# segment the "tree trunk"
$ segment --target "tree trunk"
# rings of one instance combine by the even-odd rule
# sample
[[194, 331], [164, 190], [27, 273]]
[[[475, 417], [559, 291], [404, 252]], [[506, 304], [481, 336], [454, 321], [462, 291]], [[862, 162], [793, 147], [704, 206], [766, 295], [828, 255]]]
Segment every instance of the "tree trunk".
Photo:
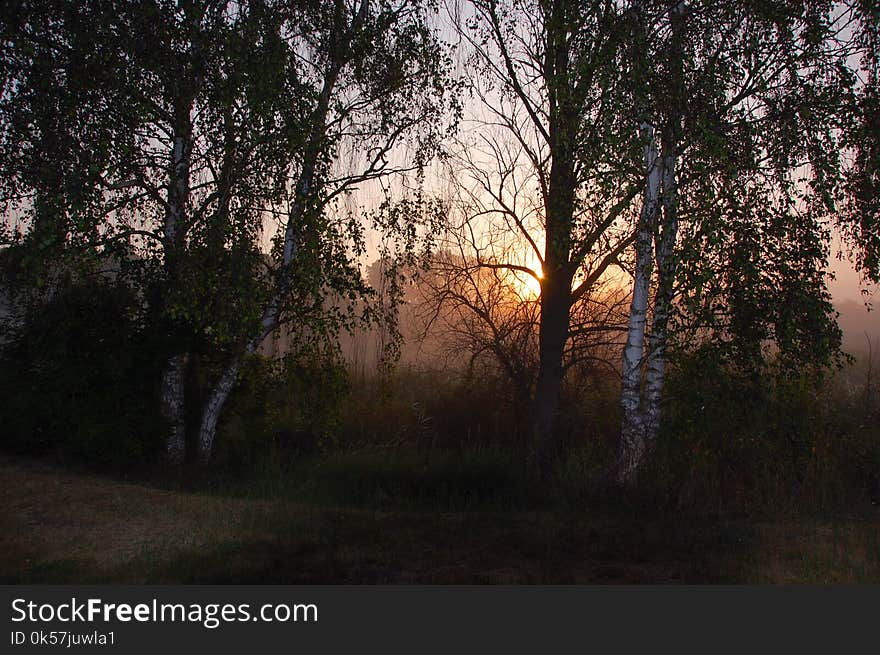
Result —
[[[573, 268], [571, 264], [572, 224], [576, 183], [571, 150], [576, 131], [569, 115], [562, 109], [551, 111], [550, 130], [553, 156], [549, 176], [549, 191], [545, 209], [545, 232], [546, 238], [541, 285], [539, 335], [539, 367], [533, 407], [533, 436], [539, 465], [543, 473], [548, 473], [553, 459], [558, 453], [558, 442], [555, 426], [564, 374], [564, 350], [569, 337]], [[559, 66], [565, 68], [564, 60]]]
[[203, 407], [200, 422], [198, 438], [198, 459], [200, 463], [207, 464], [212, 456], [215, 442], [217, 425], [224, 406], [237, 380], [238, 373], [244, 358], [255, 353], [267, 336], [279, 326], [279, 309], [280, 305], [278, 299], [273, 299], [266, 307], [261, 323], [262, 329], [261, 333], [246, 344], [241, 353], [232, 357], [218, 380], [212, 389]]
[[198, 438], [198, 459], [201, 464], [207, 464], [210, 460], [213, 450], [217, 425], [222, 409], [237, 379], [241, 363], [241, 358], [235, 358], [229, 363], [209, 395], [202, 412]]
[[168, 361], [162, 378], [161, 401], [163, 418], [168, 422], [170, 429], [166, 442], [165, 456], [168, 461], [181, 464], [184, 460], [186, 443], [184, 389], [185, 373], [188, 357], [185, 353], [173, 355]]
[[[202, 411], [198, 439], [198, 458], [201, 463], [206, 464], [212, 456], [218, 422], [226, 401], [236, 381], [243, 357], [254, 353], [265, 338], [278, 327], [281, 315], [281, 308], [289, 289], [290, 270], [296, 260], [299, 245], [298, 240], [303, 231], [308, 231], [307, 219], [316, 181], [321, 142], [324, 137], [331, 96], [340, 71], [340, 64], [334, 60], [326, 71], [323, 86], [314, 111], [311, 117], [312, 129], [304, 151], [302, 167], [294, 188], [293, 198], [286, 222], [280, 267], [274, 281], [274, 291], [263, 312], [259, 334], [249, 341], [241, 352], [234, 354], [210, 393]], [[368, 3], [363, 1], [359, 16], [363, 19]]]
[[[164, 265], [166, 277], [166, 302], [178, 284], [182, 237], [185, 230], [184, 219], [190, 188], [191, 122], [192, 100], [184, 100], [176, 112], [171, 157], [171, 167], [163, 229]], [[168, 360], [162, 379], [162, 414], [170, 426], [170, 432], [167, 437], [165, 452], [168, 460], [179, 463], [185, 459], [186, 441], [184, 384], [188, 355], [179, 351]], [[176, 336], [172, 332], [169, 336], [173, 343]]]
[[646, 439], [650, 448], [656, 440], [660, 428], [662, 395], [665, 376], [669, 313], [672, 302], [674, 281], [676, 269], [674, 255], [678, 226], [676, 187], [676, 162], [675, 145], [671, 142], [664, 149], [669, 151], [664, 156], [663, 228], [657, 253], [658, 283], [655, 298], [649, 344], [649, 354], [646, 374], [644, 419]]
[[662, 200], [663, 213], [662, 228], [656, 252], [657, 260], [658, 278], [649, 343], [649, 353], [646, 375], [644, 421], [648, 449], [652, 448], [658, 436], [661, 423], [662, 397], [666, 366], [666, 351], [669, 315], [672, 303], [676, 270], [675, 250], [678, 231], [677, 162], [681, 130], [681, 114], [684, 101], [683, 57], [684, 3], [676, 3], [668, 10], [671, 30], [670, 42], [669, 117], [662, 136], [663, 189]]
[[618, 483], [627, 487], [635, 483], [637, 472], [646, 454], [645, 428], [641, 410], [641, 368], [644, 352], [648, 302], [653, 265], [653, 240], [655, 231], [661, 179], [661, 165], [658, 159], [658, 151], [654, 127], [645, 121], [639, 127], [645, 141], [645, 157], [646, 183], [636, 237], [636, 263], [626, 345], [624, 349], [621, 399], [622, 421], [620, 448], [616, 474]]
[[[669, 54], [672, 66], [669, 82], [669, 112], [662, 139], [662, 160], [658, 155], [656, 129], [643, 121], [641, 128], [645, 141], [646, 188], [636, 245], [636, 271], [627, 342], [623, 361], [622, 422], [621, 447], [617, 473], [618, 484], [629, 486], [634, 485], [639, 471], [656, 440], [660, 425], [662, 391], [665, 374], [668, 321], [672, 298], [675, 272], [674, 253], [678, 230], [676, 168], [677, 149], [680, 132], [683, 81], [683, 21], [684, 3], [675, 3], [669, 10], [671, 32]], [[640, 394], [641, 371], [644, 355], [645, 334], [652, 265], [652, 239], [656, 240], [656, 250], [658, 277], [648, 348], [644, 401]], [[658, 198], [662, 184], [663, 217], [662, 234], [658, 235], [657, 225], [659, 205]]]
[[560, 271], [554, 273], [545, 273], [542, 285], [539, 345], [540, 362], [533, 407], [533, 437], [540, 467], [546, 471], [550, 465], [557, 446], [554, 428], [556, 416], [558, 411], [564, 372], [563, 365], [564, 348], [568, 338], [570, 315], [570, 279]]

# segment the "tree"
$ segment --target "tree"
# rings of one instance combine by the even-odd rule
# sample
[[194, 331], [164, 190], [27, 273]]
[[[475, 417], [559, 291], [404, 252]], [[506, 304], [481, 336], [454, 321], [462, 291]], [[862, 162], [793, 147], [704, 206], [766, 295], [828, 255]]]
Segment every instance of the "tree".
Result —
[[[421, 324], [419, 340], [440, 346], [439, 357], [445, 353], [447, 362], [471, 375], [478, 371], [485, 377], [499, 380], [510, 401], [508, 410], [516, 415], [520, 425], [528, 426], [539, 365], [538, 339], [540, 318], [539, 285], [534, 279], [508, 266], [522, 253], [511, 252], [496, 261], [509, 263], [498, 265], [487, 258], [488, 248], [485, 241], [480, 249], [470, 239], [476, 235], [464, 226], [447, 226], [449, 233], [440, 239], [440, 250], [431, 257], [428, 270], [419, 277], [416, 287], [420, 296], [417, 310]], [[625, 322], [624, 294], [611, 281], [595, 285], [590, 294], [574, 302], [570, 312], [569, 337], [562, 357], [566, 378], [577, 372], [576, 379], [595, 378], [598, 373], [618, 375], [612, 357], [616, 356]], [[491, 252], [496, 257], [504, 252], [497, 243]]]
[[[716, 3], [711, 6], [673, 2], [639, 6], [645, 16], [653, 16], [655, 35], [642, 55], [655, 64], [640, 86], [654, 109], [650, 124], [659, 126], [659, 145], [648, 139], [645, 164], [655, 168], [655, 186], [647, 186], [640, 233], [628, 345], [624, 358], [623, 424], [617, 481], [632, 485], [658, 435], [668, 344], [689, 348], [710, 338], [740, 365], [763, 366], [771, 352], [777, 361], [821, 366], [832, 361], [841, 343], [824, 281], [829, 243], [828, 222], [835, 218], [835, 199], [844, 171], [838, 158], [843, 117], [851, 103], [852, 73], [846, 62], [853, 46], [847, 35], [852, 16], [846, 8], [825, 3]], [[654, 284], [650, 334], [645, 344], [650, 288]]]
[[[199, 459], [210, 459], [220, 412], [236, 380], [243, 358], [254, 352], [265, 337], [284, 322], [308, 323], [312, 330], [337, 330], [341, 317], [321, 312], [329, 293], [356, 298], [366, 292], [356, 259], [363, 247], [363, 227], [351, 213], [335, 211], [341, 199], [367, 184], [380, 189], [383, 181], [407, 174], [419, 174], [448, 130], [448, 120], [456, 118], [455, 83], [449, 76], [450, 59], [429, 23], [426, 3], [416, 0], [376, 3], [366, 0], [352, 4], [337, 0], [326, 4], [295, 6], [288, 17], [284, 34], [291, 48], [291, 70], [303, 86], [308, 103], [302, 114], [307, 118], [287, 167], [289, 181], [281, 224], [275, 238], [275, 266], [268, 295], [255, 328], [236, 345], [204, 405], [199, 430]], [[380, 231], [401, 233], [404, 250], [412, 248], [419, 218], [431, 214], [429, 205], [418, 191], [394, 203], [386, 186], [386, 200], [380, 205], [374, 224]], [[409, 148], [406, 158], [400, 155], [401, 147]]]
[[[6, 198], [10, 207], [33, 215], [29, 239], [40, 233], [39, 224], [49, 222], [62, 238], [66, 253], [89, 252], [119, 260], [123, 274], [137, 278], [154, 328], [166, 336], [157, 356], [166, 359], [162, 381], [162, 412], [171, 427], [165, 452], [174, 461], [182, 460], [185, 447], [184, 380], [189, 351], [202, 335], [211, 334], [211, 345], [222, 348], [251, 322], [260, 293], [246, 293], [259, 275], [259, 250], [256, 241], [266, 212], [281, 200], [292, 148], [298, 142], [301, 88], [289, 74], [289, 54], [278, 4], [255, 1], [243, 3], [186, 1], [172, 5], [161, 2], [84, 3], [77, 8], [39, 2], [19, 5], [9, 21], [9, 49], [3, 122], [5, 131], [4, 161], [10, 170]], [[223, 313], [215, 297], [224, 284], [235, 281], [235, 271], [245, 272], [227, 293], [238, 305]], [[51, 195], [58, 208], [49, 216], [44, 198], [57, 180], [66, 184]], [[48, 105], [54, 122], [42, 124], [32, 118]], [[58, 157], [60, 143], [68, 157]]]
[[[482, 131], [467, 148], [485, 149], [482, 159], [465, 168], [476, 191], [471, 194], [485, 209], [470, 214], [477, 222], [507, 229], [521, 240], [520, 252], [529, 252], [526, 262], [504, 260], [509, 252], [487, 252], [477, 260], [482, 267], [498, 267], [528, 275], [540, 283], [537, 374], [532, 404], [532, 431], [541, 466], [546, 471], [557, 451], [554, 428], [565, 369], [564, 355], [571, 336], [572, 307], [582, 299], [590, 299], [608, 272], [617, 266], [634, 237], [630, 222], [634, 201], [642, 185], [644, 172], [637, 162], [638, 139], [628, 129], [621, 107], [631, 105], [629, 86], [625, 82], [630, 70], [622, 52], [631, 17], [625, 8], [609, 2], [576, 2], [569, 0], [501, 3], [495, 0], [473, 0], [472, 15], [460, 32], [473, 51], [474, 70], [480, 73], [470, 87], [481, 108], [474, 121]], [[474, 227], [475, 233], [492, 232], [494, 228]]]
[[[364, 246], [364, 217], [338, 209], [343, 198], [364, 185], [379, 197], [391, 193], [380, 181], [421, 170], [455, 113], [447, 55], [428, 22], [429, 5], [420, 1], [300, 3], [255, 0], [244, 2], [189, 0], [179, 3], [151, 2], [87, 3], [74, 8], [39, 2], [18, 4], [4, 23], [3, 149], [7, 211], [25, 211], [24, 231], [33, 242], [46, 223], [68, 254], [76, 249], [118, 258], [127, 274], [137, 277], [155, 329], [165, 335], [161, 409], [171, 427], [165, 452], [175, 462], [183, 459], [186, 441], [185, 376], [192, 351], [224, 363], [203, 407], [199, 438], [200, 459], [210, 457], [218, 417], [244, 357], [283, 322], [298, 321], [303, 329], [332, 331], [351, 318], [322, 302], [329, 293], [355, 298], [368, 293], [357, 265]], [[397, 231], [405, 247], [412, 247], [411, 220], [426, 207], [416, 191], [400, 205], [386, 202], [373, 224], [381, 230]], [[275, 254], [264, 258], [263, 227], [280, 216], [283, 226], [273, 241]]]

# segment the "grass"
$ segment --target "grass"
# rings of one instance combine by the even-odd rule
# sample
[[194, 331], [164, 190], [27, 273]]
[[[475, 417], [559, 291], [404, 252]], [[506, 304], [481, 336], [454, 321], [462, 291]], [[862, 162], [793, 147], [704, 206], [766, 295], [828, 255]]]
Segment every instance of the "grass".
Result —
[[[477, 459], [431, 460], [414, 469], [406, 454], [400, 463], [373, 453], [366, 456], [337, 455], [313, 461], [297, 472], [305, 478], [284, 496], [234, 497], [140, 485], [14, 460], [0, 460], [0, 581], [8, 583], [489, 583], [831, 583], [880, 582], [880, 515], [766, 519], [650, 514], [627, 508], [564, 508], [520, 502], [529, 498], [527, 486], [497, 474], [497, 470]], [[442, 503], [440, 497], [454, 487], [458, 491]], [[443, 488], [441, 470], [450, 472]]]

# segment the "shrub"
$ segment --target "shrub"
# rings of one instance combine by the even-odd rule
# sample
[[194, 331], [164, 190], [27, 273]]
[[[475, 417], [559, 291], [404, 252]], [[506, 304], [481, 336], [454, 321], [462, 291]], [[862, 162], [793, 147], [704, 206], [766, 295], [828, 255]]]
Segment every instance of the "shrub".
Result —
[[349, 389], [346, 373], [331, 352], [314, 351], [291, 354], [278, 361], [255, 356], [247, 360], [222, 416], [218, 431], [216, 462], [218, 468], [240, 472], [265, 465], [267, 461], [291, 460], [302, 454], [325, 448], [339, 440], [341, 405]]
[[734, 511], [856, 509], [865, 506], [880, 475], [880, 430], [856, 418], [865, 411], [859, 405], [834, 394], [840, 379], [828, 373], [821, 378], [741, 371], [707, 357], [692, 357], [680, 362], [669, 374], [663, 429], [644, 480], [648, 493], [675, 507], [711, 511]]
[[0, 405], [0, 419], [4, 426], [0, 443], [6, 451], [37, 456], [50, 454], [74, 458], [101, 468], [125, 468], [147, 461], [159, 451], [162, 428], [156, 416], [158, 368], [150, 344], [139, 324], [137, 299], [133, 291], [124, 285], [100, 277], [65, 283], [47, 301], [33, 304], [0, 353], [0, 392], [4, 400]]

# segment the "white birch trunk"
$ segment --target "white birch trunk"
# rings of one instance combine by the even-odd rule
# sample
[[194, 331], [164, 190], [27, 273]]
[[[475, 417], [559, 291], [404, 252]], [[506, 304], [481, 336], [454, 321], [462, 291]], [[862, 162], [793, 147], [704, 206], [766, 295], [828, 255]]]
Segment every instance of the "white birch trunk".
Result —
[[205, 464], [209, 462], [213, 451], [217, 425], [222, 408], [236, 382], [242, 359], [237, 357], [230, 362], [213, 388], [203, 408], [199, 432], [198, 451], [198, 458], [200, 463]]
[[297, 229], [306, 212], [306, 196], [310, 191], [315, 172], [316, 161], [312, 160], [304, 163], [302, 172], [296, 186], [295, 199], [290, 210], [285, 230], [281, 267], [272, 298], [264, 309], [261, 321], [261, 332], [247, 343], [242, 352], [234, 355], [213, 387], [203, 408], [200, 423], [198, 439], [198, 460], [204, 464], [209, 462], [213, 452], [217, 426], [224, 405], [235, 384], [243, 357], [254, 353], [265, 338], [279, 326], [281, 305], [287, 291], [286, 280], [296, 257], [297, 247]]
[[307, 147], [307, 156], [294, 189], [294, 198], [289, 210], [286, 225], [279, 273], [275, 281], [275, 288], [271, 299], [264, 309], [261, 321], [261, 332], [247, 343], [243, 353], [236, 354], [228, 364], [210, 393], [203, 409], [200, 424], [198, 440], [198, 457], [200, 462], [207, 463], [213, 452], [217, 425], [224, 405], [236, 381], [243, 357], [254, 353], [265, 338], [279, 326], [281, 306], [286, 293], [291, 268], [296, 258], [298, 233], [307, 214], [307, 206], [316, 175], [318, 151], [318, 140], [322, 137], [329, 105], [329, 99], [338, 71], [331, 71], [328, 75], [320, 96], [315, 118], [317, 126]]
[[[213, 452], [218, 422], [223, 408], [236, 382], [244, 357], [254, 354], [262, 342], [278, 325], [278, 313], [270, 309], [263, 317], [263, 333], [246, 344], [243, 355], [237, 355], [230, 360], [220, 377], [212, 389], [203, 407], [201, 415], [198, 438], [198, 459], [200, 463], [207, 464], [210, 460]], [[269, 307], [275, 306], [274, 301]]]
[[189, 149], [187, 136], [180, 133], [187, 128], [180, 125], [173, 139], [172, 152], [172, 179], [169, 189], [164, 225], [165, 248], [175, 248], [185, 209], [185, 203], [189, 193]]
[[165, 456], [168, 461], [175, 463], [183, 463], [185, 454], [185, 406], [184, 381], [187, 359], [187, 354], [178, 354], [171, 357], [168, 361], [162, 377], [161, 403], [163, 417], [169, 423], [170, 431], [166, 439]]
[[676, 171], [676, 156], [674, 152], [664, 155], [663, 229], [657, 253], [658, 282], [653, 311], [645, 385], [644, 416], [646, 442], [649, 449], [656, 440], [660, 428], [662, 395], [666, 368], [666, 346], [668, 334], [668, 322], [672, 299], [675, 270], [674, 252], [678, 231]]
[[[209, 461], [213, 451], [217, 425], [224, 405], [236, 381], [243, 357], [254, 353], [265, 338], [279, 326], [282, 305], [289, 290], [290, 269], [295, 263], [298, 247], [298, 238], [307, 227], [304, 223], [308, 215], [309, 203], [314, 192], [318, 171], [321, 143], [325, 137], [330, 102], [343, 63], [332, 58], [325, 73], [321, 91], [311, 119], [311, 131], [304, 149], [303, 163], [294, 190], [293, 201], [288, 212], [279, 272], [275, 280], [274, 291], [262, 314], [260, 332], [247, 343], [242, 352], [234, 356], [213, 388], [203, 409], [199, 432], [199, 460], [205, 464]], [[365, 21], [369, 10], [369, 0], [361, 0], [358, 11], [346, 36], [351, 39], [359, 32]]]
[[619, 484], [628, 485], [634, 483], [636, 474], [645, 454], [645, 433], [640, 404], [641, 370], [644, 353], [648, 303], [653, 265], [653, 245], [663, 165], [658, 160], [658, 150], [655, 127], [644, 121], [639, 128], [646, 143], [644, 156], [646, 177], [642, 208], [637, 229], [636, 244], [636, 262], [633, 291], [628, 324], [627, 340], [623, 355], [623, 369], [621, 398], [622, 422], [620, 450], [617, 468], [617, 480]]
[[[171, 155], [172, 163], [163, 228], [165, 265], [169, 286], [175, 284], [179, 255], [179, 244], [189, 192], [190, 142], [191, 105], [177, 117]], [[161, 401], [163, 416], [170, 426], [170, 431], [167, 436], [165, 452], [167, 460], [177, 463], [183, 462], [186, 448], [185, 427], [185, 374], [188, 358], [186, 352], [177, 352], [169, 358], [162, 376]]]
[[663, 207], [662, 230], [656, 252], [658, 277], [649, 342], [649, 352], [645, 382], [644, 419], [647, 445], [649, 450], [656, 441], [660, 429], [662, 408], [661, 404], [665, 377], [669, 316], [673, 297], [674, 283], [677, 268], [675, 254], [678, 231], [677, 161], [681, 127], [681, 111], [684, 91], [683, 66], [683, 49], [685, 2], [678, 2], [669, 9], [669, 18], [671, 30], [670, 58], [673, 63], [669, 81], [670, 95], [670, 114], [663, 136]]

